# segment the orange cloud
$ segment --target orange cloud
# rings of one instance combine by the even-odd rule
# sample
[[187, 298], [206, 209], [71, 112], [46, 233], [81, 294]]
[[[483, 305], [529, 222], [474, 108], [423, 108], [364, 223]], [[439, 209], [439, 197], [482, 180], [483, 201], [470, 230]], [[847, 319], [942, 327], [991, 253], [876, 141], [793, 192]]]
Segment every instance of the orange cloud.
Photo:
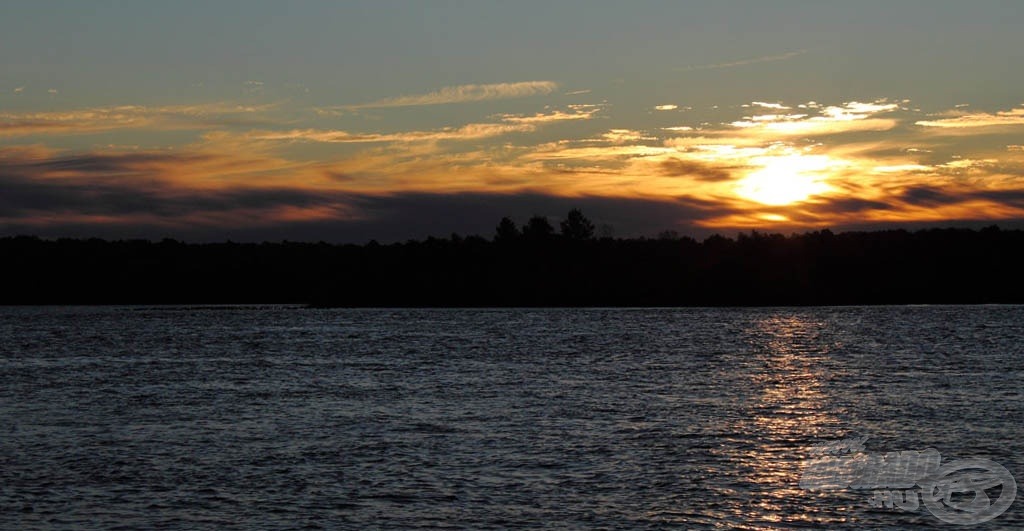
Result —
[[601, 106], [594, 105], [590, 106], [578, 106], [574, 105], [569, 108], [573, 108], [574, 112], [568, 113], [561, 111], [556, 111], [548, 113], [537, 113], [533, 115], [524, 116], [507, 114], [502, 116], [502, 120], [506, 122], [525, 124], [538, 124], [565, 121], [586, 120], [591, 119], [595, 114], [601, 110]]
[[350, 106], [346, 108], [357, 109], [419, 106], [518, 98], [538, 95], [549, 94], [558, 88], [558, 84], [551, 81], [526, 81], [522, 82], [487, 84], [471, 84], [445, 87], [437, 91], [424, 94], [404, 96], [383, 99], [368, 103]]
[[481, 124], [469, 124], [456, 128], [447, 128], [434, 131], [414, 131], [386, 134], [364, 133], [354, 133], [338, 130], [316, 130], [312, 129], [283, 131], [255, 131], [244, 134], [248, 139], [259, 140], [308, 141], [330, 143], [373, 143], [396, 142], [414, 142], [448, 140], [473, 140], [493, 137], [516, 132], [526, 132], [534, 130], [534, 126], [527, 124]]
[[925, 127], [942, 128], [975, 128], [1024, 125], [1024, 108], [1017, 108], [1006, 111], [1000, 111], [994, 114], [986, 113], [980, 113], [964, 114], [949, 118], [934, 120], [918, 121], [914, 124]]
[[0, 113], [0, 136], [17, 136], [90, 133], [120, 129], [130, 129], [151, 128], [156, 129], [209, 128], [240, 115], [250, 115], [270, 109], [272, 105], [251, 106], [218, 103], [216, 104], [165, 106], [150, 107], [132, 105], [78, 109], [66, 111], [42, 112]]

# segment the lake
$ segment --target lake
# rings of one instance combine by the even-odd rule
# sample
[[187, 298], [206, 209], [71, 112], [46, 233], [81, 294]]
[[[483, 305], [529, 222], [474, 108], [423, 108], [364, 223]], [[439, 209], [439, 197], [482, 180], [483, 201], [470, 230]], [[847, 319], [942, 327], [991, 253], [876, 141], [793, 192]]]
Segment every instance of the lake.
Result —
[[[861, 454], [937, 449], [944, 463], [982, 457], [1024, 480], [1024, 306], [930, 306], [702, 309], [311, 309], [283, 306], [217, 307], [0, 307], [0, 527], [7, 529], [222, 528], [253, 529], [300, 528], [750, 528], [951, 528], [922, 504], [916, 511], [878, 505], [877, 488], [810, 490], [801, 485], [802, 474], [826, 443], [866, 437]], [[1020, 500], [980, 528], [1024, 528]], [[1006, 482], [989, 493], [993, 500], [1008, 492]]]

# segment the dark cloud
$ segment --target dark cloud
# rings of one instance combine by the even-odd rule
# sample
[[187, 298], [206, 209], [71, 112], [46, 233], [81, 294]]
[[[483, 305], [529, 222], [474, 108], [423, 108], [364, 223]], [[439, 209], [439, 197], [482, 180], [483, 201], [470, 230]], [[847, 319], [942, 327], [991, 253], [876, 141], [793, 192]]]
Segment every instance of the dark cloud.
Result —
[[1024, 208], [1024, 190], [991, 190], [963, 191], [955, 192], [931, 186], [919, 186], [906, 189], [899, 197], [906, 203], [918, 206], [936, 206], [962, 203], [967, 201], [980, 199], [990, 201], [1017, 208]]
[[60, 213], [78, 215], [113, 217], [145, 214], [172, 218], [184, 218], [193, 214], [253, 209], [269, 209], [282, 206], [309, 207], [333, 204], [343, 199], [335, 195], [287, 188], [238, 189], [219, 191], [199, 191], [160, 186], [133, 187], [108, 183], [82, 183], [71, 180], [53, 180], [44, 182], [0, 175], [0, 187], [5, 191], [0, 197], [0, 218], [37, 217], [43, 213]]
[[326, 205], [338, 200], [329, 194], [290, 188], [233, 189], [216, 191], [187, 189], [173, 186], [150, 176], [143, 168], [154, 163], [168, 164], [193, 162], [204, 157], [151, 154], [95, 155], [59, 158], [41, 161], [0, 160], [0, 218], [15, 220], [19, 218], [59, 217], [63, 215], [111, 217], [141, 215], [164, 217], [170, 220], [186, 218], [192, 214], [251, 209], [266, 209], [282, 206], [306, 207]]
[[1024, 208], [1024, 190], [992, 190], [988, 191], [980, 191], [972, 193], [971, 197], [986, 199], [1019, 208]]
[[855, 198], [838, 198], [836, 199], [831, 199], [826, 202], [813, 205], [809, 210], [819, 213], [825, 214], [830, 213], [852, 213], [873, 210], [891, 210], [895, 208], [893, 205], [880, 201]]
[[200, 162], [213, 159], [213, 156], [192, 154], [188, 155], [146, 152], [144, 153], [129, 153], [112, 155], [90, 154], [56, 158], [27, 164], [27, 165], [43, 171], [72, 171], [78, 173], [113, 175], [130, 172], [156, 164], [184, 164]]
[[0, 187], [5, 191], [0, 197], [0, 217], [6, 218], [29, 217], [37, 216], [42, 213], [73, 213], [79, 215], [121, 215], [129, 213], [148, 212], [157, 205], [147, 199], [151, 192], [138, 189], [130, 189], [102, 184], [83, 184], [60, 181], [42, 182], [4, 175], [0, 175]]
[[687, 176], [700, 181], [711, 182], [718, 182], [730, 180], [733, 178], [731, 174], [728, 170], [734, 168], [729, 168], [707, 164], [702, 162], [682, 160], [675, 158], [670, 158], [660, 163], [660, 168], [663, 175], [670, 176]]
[[333, 181], [342, 182], [353, 182], [359, 178], [355, 175], [348, 173], [333, 171], [325, 171], [324, 174], [327, 178]]
[[936, 187], [928, 186], [916, 186], [905, 189], [900, 195], [900, 199], [905, 203], [917, 206], [935, 206], [959, 203], [967, 199], [961, 194], [954, 194]]
[[809, 226], [817, 226], [838, 214], [856, 213], [873, 210], [894, 210], [897, 206], [881, 201], [856, 198], [818, 198], [818, 202], [796, 205], [764, 206], [763, 212], [784, 217], [788, 221], [774, 223], [764, 230], [777, 231], [797, 231]]

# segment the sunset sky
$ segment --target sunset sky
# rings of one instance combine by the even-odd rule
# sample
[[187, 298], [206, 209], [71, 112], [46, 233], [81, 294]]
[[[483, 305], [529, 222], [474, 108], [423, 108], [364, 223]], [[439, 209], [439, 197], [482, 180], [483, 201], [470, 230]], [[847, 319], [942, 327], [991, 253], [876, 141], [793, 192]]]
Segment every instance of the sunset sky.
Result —
[[325, 240], [335, 242], [395, 241], [454, 233], [490, 235], [502, 215], [521, 222], [535, 213], [558, 219], [575, 206], [617, 236], [653, 235], [667, 228], [694, 236], [754, 229], [786, 233], [814, 229], [989, 225], [1021, 226], [1024, 214], [1024, 4], [1018, 0], [621, 2], [593, 1], [153, 2], [75, 1], [6, 2], [0, 9], [0, 236], [28, 233], [47, 237], [176, 238], [192, 241]]

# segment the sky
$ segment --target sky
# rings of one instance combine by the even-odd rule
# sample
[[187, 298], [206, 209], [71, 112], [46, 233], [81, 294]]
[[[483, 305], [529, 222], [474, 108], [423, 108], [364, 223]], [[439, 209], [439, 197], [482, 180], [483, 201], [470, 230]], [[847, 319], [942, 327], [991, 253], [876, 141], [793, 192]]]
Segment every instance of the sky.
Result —
[[0, 236], [30, 234], [44, 237], [175, 238], [190, 241], [400, 241], [454, 233], [490, 236], [503, 215], [521, 223], [534, 214], [558, 219], [578, 207], [608, 236], [652, 236], [666, 229], [697, 237], [742, 231], [789, 232], [945, 226], [1024, 226], [1024, 9], [1019, 0], [697, 1], [266, 1], [35, 1], [5, 2], [0, 8]]

